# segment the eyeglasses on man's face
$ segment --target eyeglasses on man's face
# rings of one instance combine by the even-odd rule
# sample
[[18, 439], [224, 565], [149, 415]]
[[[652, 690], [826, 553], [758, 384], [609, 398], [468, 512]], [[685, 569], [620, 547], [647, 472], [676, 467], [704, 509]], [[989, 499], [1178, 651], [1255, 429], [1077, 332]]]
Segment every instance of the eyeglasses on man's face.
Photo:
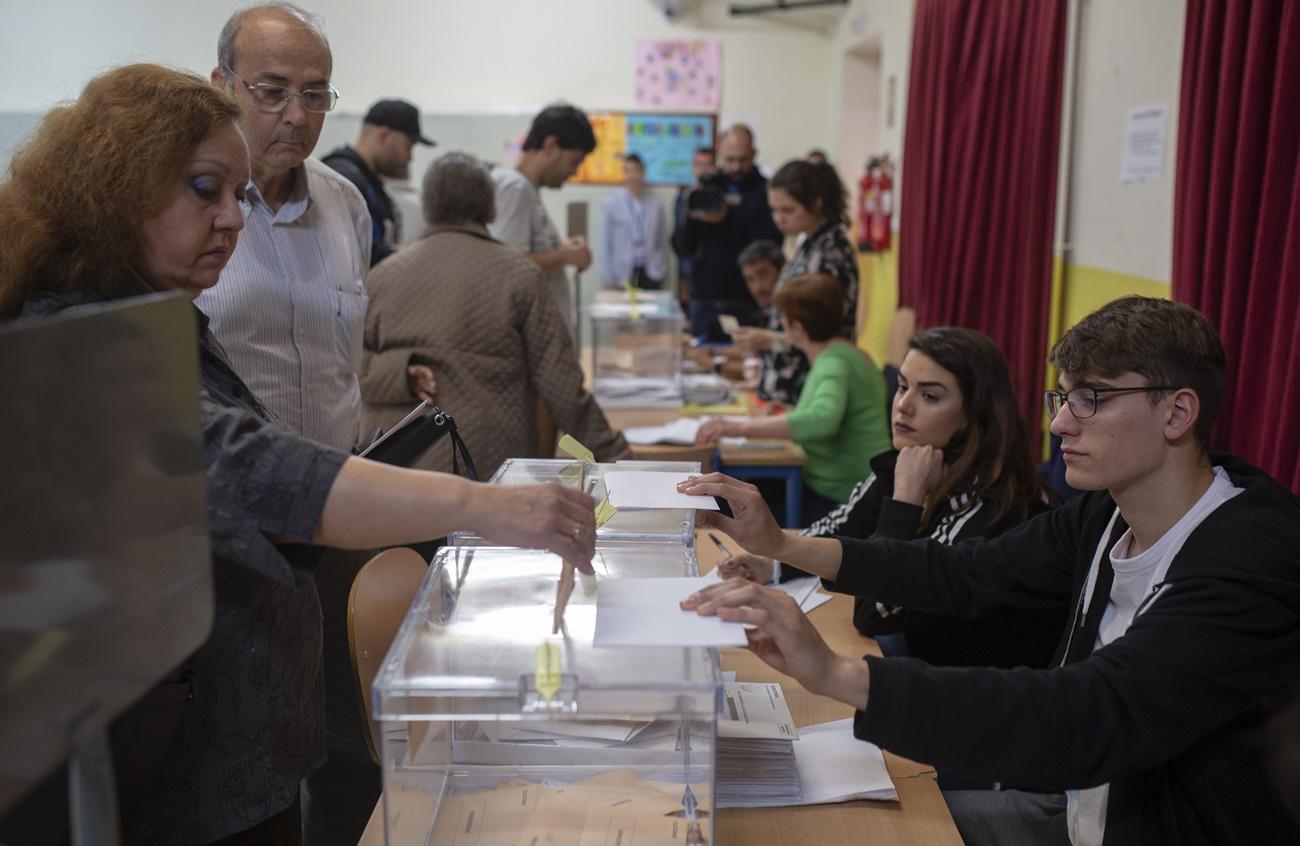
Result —
[[233, 77], [247, 88], [254, 103], [262, 112], [276, 113], [283, 111], [294, 97], [300, 98], [303, 109], [308, 112], [325, 113], [333, 110], [339, 98], [338, 92], [331, 85], [318, 89], [306, 89], [296, 92], [285, 86], [272, 83], [264, 83], [250, 84], [231, 70], [226, 68], [226, 73]]
[[1177, 390], [1177, 386], [1150, 386], [1098, 388], [1090, 387], [1078, 387], [1066, 392], [1048, 390], [1044, 394], [1045, 408], [1049, 417], [1055, 419], [1062, 407], [1068, 406], [1072, 415], [1077, 419], [1085, 419], [1095, 415], [1104, 395], [1132, 392], [1153, 392]]

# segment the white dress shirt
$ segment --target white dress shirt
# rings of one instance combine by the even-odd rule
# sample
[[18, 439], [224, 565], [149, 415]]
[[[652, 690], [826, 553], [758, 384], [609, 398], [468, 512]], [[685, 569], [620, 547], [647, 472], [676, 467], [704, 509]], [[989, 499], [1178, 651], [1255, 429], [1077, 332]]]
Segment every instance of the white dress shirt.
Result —
[[295, 172], [295, 184], [289, 200], [274, 213], [250, 180], [242, 207], [245, 223], [235, 251], [215, 287], [203, 293], [195, 303], [211, 318], [210, 329], [225, 349], [236, 372], [260, 400], [292, 431], [334, 447], [351, 450], [357, 441], [360, 416], [359, 369], [367, 300], [365, 285], [371, 247], [371, 222], [363, 198], [351, 183], [320, 162], [310, 158]]

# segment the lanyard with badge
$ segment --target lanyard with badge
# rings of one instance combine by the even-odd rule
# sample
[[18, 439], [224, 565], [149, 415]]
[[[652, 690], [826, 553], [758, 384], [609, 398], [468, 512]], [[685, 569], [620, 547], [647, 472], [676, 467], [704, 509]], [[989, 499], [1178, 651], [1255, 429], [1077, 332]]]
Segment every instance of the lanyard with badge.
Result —
[[639, 202], [629, 192], [625, 196], [625, 201], [633, 227], [632, 247], [633, 251], [633, 267], [645, 267], [647, 263], [647, 242], [645, 233], [646, 219], [645, 201]]

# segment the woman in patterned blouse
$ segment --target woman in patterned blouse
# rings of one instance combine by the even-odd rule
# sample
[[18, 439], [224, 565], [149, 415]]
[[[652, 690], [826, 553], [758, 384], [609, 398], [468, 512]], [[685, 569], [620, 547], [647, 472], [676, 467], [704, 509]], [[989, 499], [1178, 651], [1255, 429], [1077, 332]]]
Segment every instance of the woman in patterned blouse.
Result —
[[[835, 169], [828, 164], [815, 164], [802, 160], [793, 160], [782, 166], [769, 182], [769, 202], [776, 225], [784, 235], [800, 238], [799, 246], [783, 270], [778, 285], [788, 279], [809, 274], [827, 274], [840, 283], [844, 298], [841, 333], [847, 339], [854, 340], [858, 297], [857, 255], [847, 236], [847, 192]], [[762, 353], [763, 367], [759, 387], [760, 396], [786, 404], [797, 403], [810, 366], [806, 356], [789, 346], [780, 334], [780, 317], [770, 308], [768, 329], [748, 333], [736, 341]]]

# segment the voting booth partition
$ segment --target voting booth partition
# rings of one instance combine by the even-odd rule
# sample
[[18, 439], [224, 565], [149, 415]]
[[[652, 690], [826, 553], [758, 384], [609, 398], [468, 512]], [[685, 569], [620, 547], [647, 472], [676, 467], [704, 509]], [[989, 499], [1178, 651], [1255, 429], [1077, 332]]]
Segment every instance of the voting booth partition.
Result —
[[[132, 780], [147, 781], [184, 705], [187, 682], [168, 677], [206, 639], [213, 620], [213, 591], [205, 501], [206, 488], [198, 399], [198, 346], [193, 308], [185, 297], [172, 293], [83, 308], [46, 320], [11, 323], [0, 329], [0, 396], [0, 467], [4, 467], [0, 503], [5, 539], [0, 546], [0, 662], [5, 678], [0, 698], [0, 817], [39, 838], [58, 825], [77, 844], [117, 842], [120, 821], [142, 797]], [[117, 746], [131, 750], [116, 763], [121, 784], [115, 782], [109, 729]], [[39, 787], [38, 801], [53, 797], [39, 812], [25, 813], [23, 805]], [[66, 804], [59, 784], [66, 763]]]

